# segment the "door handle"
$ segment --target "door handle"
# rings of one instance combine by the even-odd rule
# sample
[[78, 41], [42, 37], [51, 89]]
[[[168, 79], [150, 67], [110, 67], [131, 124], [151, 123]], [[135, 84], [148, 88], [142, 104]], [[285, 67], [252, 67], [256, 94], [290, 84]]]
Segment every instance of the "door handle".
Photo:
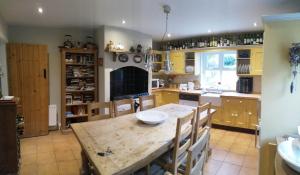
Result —
[[43, 73], [44, 79], [47, 79], [47, 74], [46, 69], [43, 69]]

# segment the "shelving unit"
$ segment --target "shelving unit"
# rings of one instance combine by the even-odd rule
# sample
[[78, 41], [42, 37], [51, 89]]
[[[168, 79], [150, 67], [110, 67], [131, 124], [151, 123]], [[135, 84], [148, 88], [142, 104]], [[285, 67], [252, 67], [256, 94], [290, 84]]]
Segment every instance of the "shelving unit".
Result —
[[61, 114], [62, 130], [65, 130], [69, 128], [69, 124], [74, 123], [87, 121], [87, 107], [88, 103], [94, 101], [98, 101], [98, 74], [97, 49], [86, 49], [70, 48], [72, 49], [65, 48], [61, 48], [61, 70], [62, 74], [61, 83]]

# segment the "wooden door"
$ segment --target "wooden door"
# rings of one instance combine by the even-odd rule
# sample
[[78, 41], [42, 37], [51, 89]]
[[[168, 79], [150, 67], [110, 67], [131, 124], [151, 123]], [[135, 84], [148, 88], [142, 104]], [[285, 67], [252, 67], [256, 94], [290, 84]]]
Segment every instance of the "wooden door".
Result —
[[181, 51], [180, 52], [178, 51], [171, 51], [170, 54], [170, 59], [173, 66], [173, 73], [178, 74], [185, 74], [185, 53]]
[[248, 128], [251, 129], [256, 129], [256, 125], [258, 124], [258, 100], [247, 100], [246, 111], [246, 115], [248, 119]]
[[222, 125], [223, 123], [223, 117], [221, 109], [221, 107], [213, 106], [211, 106], [211, 108], [216, 110], [216, 112], [212, 117], [212, 123], [214, 124], [218, 124]]
[[244, 99], [235, 99], [234, 108], [235, 110], [234, 111], [235, 121], [234, 125], [237, 127], [243, 128], [247, 128], [248, 126], [248, 119], [245, 113], [246, 108], [245, 107], [246, 103]]
[[251, 75], [262, 75], [263, 71], [262, 73], [263, 65], [263, 49], [261, 48], [256, 48], [251, 50], [251, 58], [250, 62], [251, 66]]
[[20, 103], [22, 106], [22, 114], [24, 117], [25, 122], [24, 129], [24, 136], [27, 137], [43, 135], [48, 134], [48, 110], [49, 100], [48, 77], [48, 55], [47, 46], [43, 45], [19, 44], [7, 44], [8, 61], [9, 75], [9, 85], [10, 95], [20, 97], [21, 100]]
[[233, 109], [233, 104], [231, 99], [227, 98], [222, 98], [223, 110], [222, 108], [223, 120], [223, 124], [227, 126], [233, 126], [234, 124], [234, 116], [233, 111], [232, 107]]

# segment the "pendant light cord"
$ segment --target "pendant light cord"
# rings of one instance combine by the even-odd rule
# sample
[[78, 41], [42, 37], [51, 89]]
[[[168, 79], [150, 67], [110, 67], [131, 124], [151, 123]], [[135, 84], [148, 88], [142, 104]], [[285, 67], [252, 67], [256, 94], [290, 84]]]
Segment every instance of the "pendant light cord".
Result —
[[170, 14], [166, 13], [166, 22], [165, 31], [161, 40], [161, 43], [164, 39], [166, 34], [167, 34], [168, 30], [168, 15]]

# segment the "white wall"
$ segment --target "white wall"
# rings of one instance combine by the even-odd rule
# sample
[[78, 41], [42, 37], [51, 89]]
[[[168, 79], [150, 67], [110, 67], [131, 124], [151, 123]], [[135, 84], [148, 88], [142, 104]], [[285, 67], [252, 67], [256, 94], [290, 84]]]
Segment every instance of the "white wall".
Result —
[[6, 45], [5, 47], [7, 40], [7, 26], [5, 22], [0, 15], [0, 63], [1, 71], [0, 69], [2, 75], [1, 80], [1, 85], [0, 89], [1, 89], [3, 95], [8, 95], [8, 86], [7, 73], [7, 69], [6, 52]]
[[267, 159], [266, 155], [268, 150], [266, 144], [271, 141], [274, 141], [276, 136], [292, 133], [296, 133], [296, 128], [300, 123], [300, 109], [299, 105], [300, 99], [300, 74], [298, 74], [297, 81], [298, 81], [297, 90], [294, 94], [291, 94], [289, 89], [291, 81], [291, 70], [289, 60], [289, 48], [291, 47], [291, 43], [300, 42], [300, 20], [294, 20], [292, 21], [280, 21], [266, 22], [265, 26], [264, 41], [264, 62], [262, 82], [262, 98], [261, 131], [260, 138], [262, 147], [260, 163], [260, 174], [268, 174], [266, 169]]
[[52, 28], [30, 27], [26, 27], [10, 26], [8, 30], [9, 30], [8, 34], [9, 42], [24, 43], [39, 44], [43, 44], [48, 45], [49, 59], [49, 90], [50, 104], [56, 104], [58, 108], [57, 108], [60, 119], [61, 101], [61, 59], [59, 50], [58, 46], [62, 45], [64, 41], [64, 34], [71, 34], [74, 41], [85, 41], [87, 35], [92, 35], [94, 34], [92, 30], [77, 29], [71, 28]]
[[[138, 32], [126, 29], [118, 28], [116, 27], [104, 26], [97, 30], [96, 34], [98, 41], [99, 46], [103, 43], [103, 50], [109, 42], [109, 41], [113, 41], [114, 44], [120, 44], [124, 45], [125, 49], [128, 50], [132, 46], [136, 47], [138, 43], [139, 44], [143, 45], [143, 49], [148, 49], [146, 48], [152, 47], [152, 40], [151, 36]], [[100, 47], [99, 48], [99, 56], [103, 56], [104, 60], [103, 65], [104, 65], [100, 70], [99, 79], [101, 80], [99, 85], [100, 93], [99, 92], [100, 97], [100, 101], [110, 101], [110, 72], [119, 68], [127, 66], [135, 66], [146, 70], [143, 62], [141, 63], [135, 63], [133, 60], [132, 55], [129, 56], [129, 62], [123, 63], [118, 61], [114, 62], [112, 54], [107, 52], [102, 52]], [[151, 81], [152, 74], [149, 70], [149, 89], [151, 85]], [[101, 33], [104, 32], [104, 34]]]

